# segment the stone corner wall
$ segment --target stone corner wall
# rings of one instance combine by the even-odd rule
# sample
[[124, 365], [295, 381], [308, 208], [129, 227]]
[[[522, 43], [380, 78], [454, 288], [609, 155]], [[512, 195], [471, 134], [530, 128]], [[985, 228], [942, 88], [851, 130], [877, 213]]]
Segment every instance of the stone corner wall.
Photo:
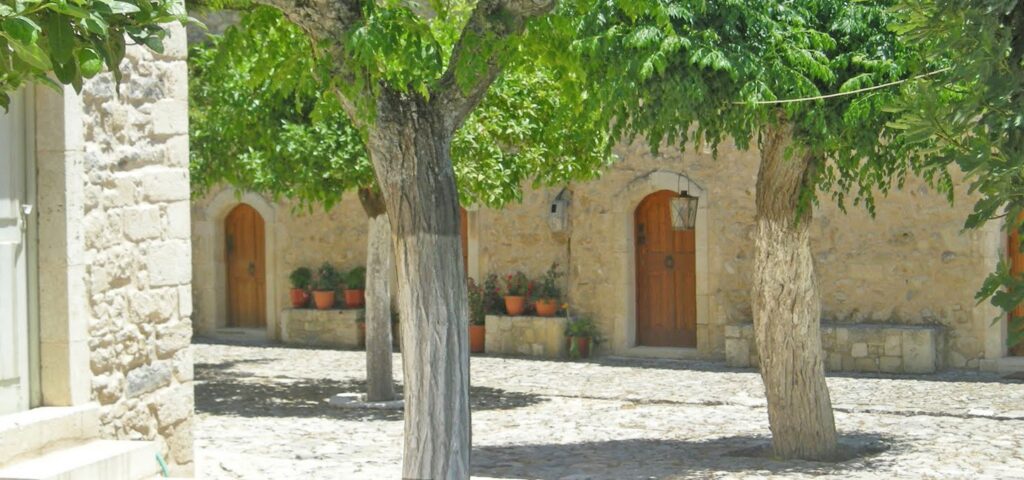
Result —
[[93, 399], [101, 404], [100, 421], [101, 436], [108, 438], [155, 441], [174, 474], [187, 475], [193, 470], [193, 388], [190, 220], [188, 162], [188, 93], [185, 36], [182, 26], [172, 24], [163, 55], [135, 46], [129, 47], [121, 69], [124, 78], [118, 90], [111, 74], [105, 73], [87, 81], [82, 93], [84, 149], [84, 197], [85, 277], [89, 322], [89, 346]]
[[564, 334], [568, 319], [564, 317], [544, 317], [508, 316], [488, 315], [485, 320], [486, 329], [485, 334], [485, 352], [490, 354], [519, 355], [552, 359], [566, 358], [568, 354], [566, 338]]
[[[858, 324], [843, 324], [839, 325], [823, 324], [821, 329], [823, 349], [825, 353], [825, 367], [828, 371], [923, 374], [936, 372], [944, 367], [942, 354], [945, 349], [945, 330], [942, 326], [922, 325]], [[752, 324], [726, 326], [725, 330], [726, 340], [726, 364], [733, 367], [756, 367], [759, 363]]]

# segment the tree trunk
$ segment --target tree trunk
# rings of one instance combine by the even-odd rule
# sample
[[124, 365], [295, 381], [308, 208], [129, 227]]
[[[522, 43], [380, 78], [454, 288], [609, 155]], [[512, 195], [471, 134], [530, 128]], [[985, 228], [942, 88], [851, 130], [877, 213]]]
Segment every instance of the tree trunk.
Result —
[[378, 99], [377, 117], [369, 133], [368, 147], [389, 215], [397, 269], [404, 380], [405, 419], [403, 479], [468, 479], [470, 456], [468, 301], [460, 249], [458, 200], [450, 156], [451, 133], [441, 110], [416, 95], [401, 95], [392, 91], [383, 91]]
[[393, 400], [395, 396], [393, 383], [391, 313], [389, 278], [391, 269], [390, 240], [390, 226], [383, 199], [379, 193], [369, 189], [360, 189], [359, 196], [369, 221], [368, 232], [366, 274], [366, 302], [365, 313], [366, 337], [367, 401], [376, 402]]
[[820, 329], [820, 299], [814, 271], [810, 242], [811, 207], [798, 214], [800, 194], [811, 172], [813, 158], [800, 153], [785, 159], [785, 150], [792, 136], [792, 126], [767, 127], [762, 137], [760, 170], [757, 181], [756, 205], [757, 209], [754, 274], [752, 296], [754, 325], [762, 378], [765, 386], [774, 454], [780, 458], [826, 459], [833, 457], [837, 449], [837, 436], [829, 393], [824, 374]]

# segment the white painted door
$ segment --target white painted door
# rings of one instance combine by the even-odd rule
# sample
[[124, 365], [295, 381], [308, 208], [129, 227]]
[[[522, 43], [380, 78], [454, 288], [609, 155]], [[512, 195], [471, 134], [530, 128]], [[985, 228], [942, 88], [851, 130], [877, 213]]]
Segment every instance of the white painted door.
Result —
[[26, 209], [31, 208], [26, 197], [26, 117], [24, 95], [20, 93], [12, 95], [10, 109], [5, 114], [0, 108], [0, 415], [29, 408], [29, 357], [28, 326], [27, 243], [25, 217], [29, 213]]

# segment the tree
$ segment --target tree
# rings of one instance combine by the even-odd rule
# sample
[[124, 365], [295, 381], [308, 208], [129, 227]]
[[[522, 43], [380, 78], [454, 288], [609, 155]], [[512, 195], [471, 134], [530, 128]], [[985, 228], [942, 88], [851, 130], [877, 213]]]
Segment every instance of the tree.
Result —
[[[0, 107], [7, 110], [10, 99], [9, 94], [27, 82], [34, 81], [59, 89], [59, 84], [70, 84], [79, 92], [84, 79], [96, 75], [106, 66], [118, 81], [122, 78], [118, 66], [125, 55], [126, 37], [157, 52], [161, 52], [167, 31], [159, 24], [186, 21], [183, 5], [175, 0], [84, 0], [71, 3], [52, 0], [30, 0], [0, 3]], [[50, 77], [52, 72], [56, 81]]]
[[[1004, 228], [1009, 232], [1022, 232], [1024, 205], [1024, 64], [1024, 3], [1017, 0], [906, 0], [899, 3], [897, 11], [901, 19], [897, 30], [910, 41], [924, 46], [929, 64], [945, 67], [940, 73], [917, 79], [909, 85], [904, 96], [894, 106], [902, 115], [894, 124], [899, 129], [907, 154], [936, 167], [957, 166], [970, 182], [970, 190], [980, 197], [965, 224], [966, 228], [978, 228], [990, 221], [1005, 217]], [[1017, 309], [1024, 301], [1024, 278], [1013, 274], [1004, 262], [987, 280], [977, 295], [979, 302], [991, 297], [991, 303], [1007, 313]], [[1014, 316], [1007, 340], [1011, 346], [1024, 340], [1024, 319]], [[919, 69], [924, 73], [931, 70], [927, 65]]]
[[[899, 91], [889, 88], [842, 95], [903, 78], [915, 54], [887, 28], [891, 18], [885, 2], [796, 1], [708, 2], [681, 0], [654, 0], [629, 4], [608, 2], [582, 14], [579, 38], [580, 63], [598, 89], [590, 98], [601, 103], [617, 133], [631, 138], [642, 134], [655, 151], [664, 142], [684, 147], [690, 141], [717, 145], [729, 136], [743, 149], [755, 140], [761, 159], [757, 180], [754, 276], [751, 295], [756, 339], [766, 391], [774, 454], [784, 458], [824, 459], [836, 456], [838, 441], [823, 365], [820, 335], [820, 303], [810, 247], [809, 227], [817, 191], [828, 193], [844, 208], [849, 195], [873, 212], [875, 192], [901, 185], [907, 173], [917, 172], [941, 186], [948, 179], [941, 169], [930, 169], [894, 154], [898, 138], [886, 124], [896, 117], [885, 108]], [[842, 94], [825, 100], [821, 95]]]
[[[500, 43], [482, 65], [456, 63], [447, 67], [414, 57], [457, 38], [455, 26], [467, 19], [425, 20], [404, 9], [367, 7], [365, 22], [351, 34], [359, 41], [347, 47], [369, 49], [357, 58], [322, 57], [312, 52], [303, 32], [269, 9], [253, 9], [239, 29], [231, 30], [211, 48], [193, 50], [192, 173], [196, 193], [220, 182], [296, 200], [305, 208], [318, 203], [330, 208], [347, 189], [359, 189], [362, 198], [378, 182], [384, 202], [381, 211], [403, 213], [390, 224], [400, 270], [406, 410], [405, 477], [410, 478], [460, 478], [468, 475], [468, 364], [465, 286], [459, 252], [457, 215], [448, 218], [447, 195], [457, 190], [464, 204], [479, 203], [494, 207], [519, 198], [525, 180], [545, 185], [595, 177], [609, 160], [607, 127], [600, 116], [580, 110], [583, 102], [572, 78], [555, 79], [556, 74], [518, 55], [525, 45]], [[365, 81], [365, 55], [373, 56], [374, 86], [363, 93], [380, 97], [368, 115], [357, 105], [364, 97], [346, 97], [347, 81]], [[487, 34], [494, 17], [472, 19], [462, 37]], [[477, 98], [465, 98], [455, 76], [456, 65], [473, 87]], [[416, 47], [410, 52], [397, 52], [390, 36], [402, 33]], [[512, 15], [507, 31], [489, 41], [514, 34], [525, 19]], [[386, 256], [371, 233], [369, 259]], [[461, 51], [488, 44], [484, 42], [450, 49]], [[479, 61], [467, 51], [459, 62]], [[315, 43], [319, 51], [341, 47]], [[404, 162], [407, 174], [388, 162]], [[368, 346], [372, 340], [372, 320], [368, 318]], [[404, 189], [410, 189], [415, 198], [401, 197]], [[500, 10], [504, 4], [492, 3], [485, 8]], [[382, 173], [393, 176], [390, 189]], [[368, 277], [370, 304], [375, 296]], [[438, 193], [417, 182], [436, 185]], [[486, 76], [486, 86], [473, 76]], [[405, 77], [406, 85], [391, 83]], [[455, 104], [466, 110], [450, 111]]]

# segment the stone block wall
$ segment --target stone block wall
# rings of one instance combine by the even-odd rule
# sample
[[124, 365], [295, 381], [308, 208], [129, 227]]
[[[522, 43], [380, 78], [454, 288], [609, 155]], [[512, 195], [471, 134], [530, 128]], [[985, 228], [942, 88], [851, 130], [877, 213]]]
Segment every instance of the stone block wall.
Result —
[[532, 317], [520, 316], [516, 317], [488, 315], [485, 320], [485, 352], [490, 354], [511, 355], [520, 355], [552, 359], [564, 358], [568, 357], [568, 346], [564, 332], [569, 319], [562, 317]]
[[81, 94], [84, 147], [84, 215], [83, 222], [86, 303], [88, 308], [93, 399], [101, 404], [100, 433], [106, 438], [155, 440], [175, 473], [189, 474], [193, 463], [192, 436], [193, 421], [192, 314], [187, 102], [188, 98], [185, 33], [181, 25], [174, 25], [162, 55], [137, 46], [130, 46], [121, 68], [123, 79], [119, 92], [109, 72], [87, 81]]
[[[829, 371], [898, 373], [932, 373], [944, 367], [941, 353], [945, 344], [944, 328], [940, 326], [917, 325], [911, 326], [876, 324], [850, 324], [846, 325], [826, 324], [822, 326], [822, 346], [826, 355], [825, 368]], [[735, 367], [758, 366], [758, 357], [753, 326], [747, 325], [731, 325], [726, 327], [726, 364]]]
[[353, 349], [362, 347], [359, 327], [357, 320], [363, 318], [365, 310], [327, 310], [305, 309], [286, 309], [281, 312], [281, 342], [288, 344], [310, 346], [320, 346]]

